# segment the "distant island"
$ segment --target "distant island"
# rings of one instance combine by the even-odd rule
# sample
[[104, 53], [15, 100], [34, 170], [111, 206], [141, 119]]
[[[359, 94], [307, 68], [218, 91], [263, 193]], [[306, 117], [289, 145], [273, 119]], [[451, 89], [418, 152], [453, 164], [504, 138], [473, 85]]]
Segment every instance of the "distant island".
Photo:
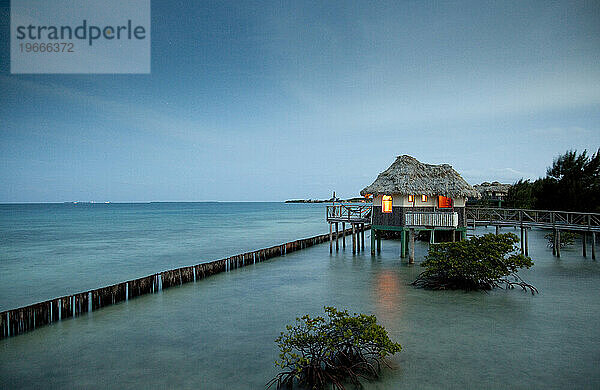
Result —
[[298, 199], [286, 200], [285, 203], [328, 203], [337, 202], [358, 203], [356, 202], [365, 203], [370, 203], [371, 199], [360, 197], [353, 197], [355, 198], [343, 199], [338, 198], [322, 199]]

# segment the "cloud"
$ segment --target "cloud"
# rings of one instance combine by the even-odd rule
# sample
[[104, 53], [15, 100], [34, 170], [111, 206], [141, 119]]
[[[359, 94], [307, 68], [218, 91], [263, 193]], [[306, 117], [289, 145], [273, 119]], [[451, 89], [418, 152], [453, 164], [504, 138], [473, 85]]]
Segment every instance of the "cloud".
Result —
[[177, 138], [187, 143], [200, 144], [208, 144], [218, 141], [218, 135], [214, 128], [207, 127], [202, 122], [189, 117], [175, 109], [159, 107], [148, 107], [126, 101], [112, 100], [87, 93], [82, 90], [69, 87], [57, 83], [32, 81], [16, 77], [0, 76], [0, 84], [3, 88], [24, 91], [29, 95], [38, 96], [46, 96], [56, 101], [66, 101], [70, 105], [76, 105], [82, 107], [91, 106], [96, 109], [95, 114], [107, 120], [118, 122], [131, 130], [135, 129], [142, 132], [149, 132], [172, 138]]
[[528, 132], [534, 136], [562, 137], [565, 136], [587, 136], [592, 135], [592, 131], [581, 127], [574, 126], [572, 127], [557, 127], [543, 128], [533, 129]]

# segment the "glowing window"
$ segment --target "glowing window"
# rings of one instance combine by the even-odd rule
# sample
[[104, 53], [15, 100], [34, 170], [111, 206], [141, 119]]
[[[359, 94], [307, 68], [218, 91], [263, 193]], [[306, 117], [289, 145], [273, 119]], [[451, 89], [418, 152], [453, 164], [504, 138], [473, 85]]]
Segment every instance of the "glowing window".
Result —
[[438, 196], [438, 207], [441, 208], [451, 208], [452, 206], [452, 200], [451, 198], [442, 196]]
[[425, 203], [425, 201], [426, 203], [428, 199], [427, 195], [421, 195], [421, 202]]
[[382, 213], [392, 213], [392, 196], [384, 195], [382, 199]]
[[412, 195], [408, 195], [408, 202], [414, 202], [414, 196]]

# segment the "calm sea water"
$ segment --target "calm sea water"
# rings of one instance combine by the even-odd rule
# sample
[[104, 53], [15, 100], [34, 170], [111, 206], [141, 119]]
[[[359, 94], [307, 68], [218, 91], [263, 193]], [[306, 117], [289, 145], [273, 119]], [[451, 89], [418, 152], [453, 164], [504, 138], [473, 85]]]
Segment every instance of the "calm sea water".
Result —
[[323, 204], [247, 203], [141, 203], [137, 204], [46, 204], [0, 205], [0, 298], [0, 310], [6, 310], [57, 297], [100, 287], [148, 275], [168, 269], [210, 261], [236, 254], [326, 232], [329, 228], [324, 219], [325, 212]]
[[[543, 230], [530, 233], [530, 253], [536, 263], [532, 269], [521, 272], [522, 277], [540, 288], [537, 296], [517, 290], [498, 290], [487, 293], [421, 290], [408, 285], [420, 271], [418, 264], [427, 251], [427, 244], [417, 242], [416, 265], [410, 266], [399, 259], [399, 242], [384, 240], [382, 254], [372, 257], [367, 251], [355, 256], [348, 250], [330, 255], [328, 245], [324, 244], [203, 280], [118, 304], [78, 318], [59, 322], [20, 336], [0, 341], [0, 388], [157, 388], [260, 389], [277, 371], [272, 362], [278, 357], [274, 339], [295, 317], [305, 313], [320, 314], [324, 305], [332, 305], [352, 311], [375, 314], [404, 349], [390, 360], [394, 369], [384, 371], [382, 380], [366, 383], [365, 389], [394, 389], [407, 388], [430, 389], [596, 389], [600, 386], [600, 266], [594, 260], [581, 258], [580, 247], [564, 250], [561, 259], [553, 258], [543, 238]], [[323, 231], [323, 206], [298, 205], [298, 214], [310, 214], [316, 230]], [[288, 205], [275, 205], [275, 210]]]

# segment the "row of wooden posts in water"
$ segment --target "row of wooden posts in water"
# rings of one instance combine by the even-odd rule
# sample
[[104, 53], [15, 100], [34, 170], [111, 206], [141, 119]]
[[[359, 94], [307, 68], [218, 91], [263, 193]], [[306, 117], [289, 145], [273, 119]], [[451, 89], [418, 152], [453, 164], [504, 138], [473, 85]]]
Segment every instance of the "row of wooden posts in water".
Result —
[[[591, 237], [590, 243], [591, 249], [591, 258], [596, 261], [596, 232], [592, 231], [591, 232], [585, 231], [573, 231], [572, 233], [581, 235], [582, 249], [582, 256], [587, 258], [587, 243], [588, 233]], [[569, 232], [568, 230], [552, 229], [551, 243], [553, 255], [560, 258], [561, 256], [561, 232]], [[528, 231], [530, 228], [522, 226], [520, 227], [521, 243], [521, 251], [525, 256], [529, 256], [528, 245]], [[498, 235], [500, 231], [500, 226], [495, 224], [495, 234]]]
[[335, 239], [335, 247], [336, 251], [339, 251], [339, 238], [342, 237], [342, 246], [344, 250], [346, 247], [346, 242], [345, 235], [352, 235], [352, 249], [353, 255], [365, 249], [365, 230], [370, 229], [370, 224], [350, 222], [352, 228], [346, 229], [345, 227], [346, 223], [341, 221], [342, 227], [341, 233], [339, 229], [339, 222], [329, 222], [329, 250], [331, 254], [333, 251], [333, 242]]
[[[219, 260], [171, 270], [97, 289], [61, 297], [27, 306], [6, 311], [0, 313], [0, 338], [15, 336], [48, 324], [65, 319], [78, 316], [114, 304], [146, 294], [156, 293], [164, 289], [200, 280], [212, 275], [253, 264], [326, 242], [330, 238], [330, 233], [316, 236], [237, 255]], [[342, 236], [352, 234], [352, 228], [337, 233]]]

